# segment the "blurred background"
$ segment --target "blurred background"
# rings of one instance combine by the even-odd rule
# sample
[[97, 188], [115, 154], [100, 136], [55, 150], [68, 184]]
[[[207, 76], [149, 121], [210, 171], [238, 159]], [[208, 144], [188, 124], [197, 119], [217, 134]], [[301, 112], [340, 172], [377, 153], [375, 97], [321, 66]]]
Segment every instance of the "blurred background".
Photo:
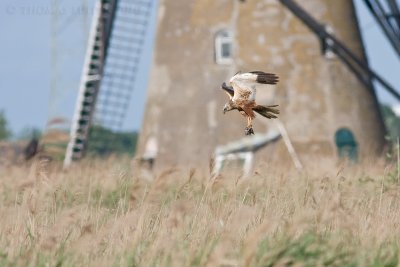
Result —
[[[300, 104], [290, 98], [290, 92], [298, 90], [287, 80], [293, 79], [288, 68], [296, 69], [301, 68], [289, 60], [273, 60], [286, 52], [266, 53], [252, 45], [251, 39], [241, 36], [247, 26], [252, 34], [258, 30], [259, 24], [265, 23], [265, 31], [273, 38], [289, 42], [293, 37], [305, 33], [301, 42], [307, 44], [304, 61], [314, 64], [307, 56], [331, 58], [346, 71], [343, 82], [355, 84], [353, 77], [357, 75], [336, 52], [340, 51], [327, 33], [334, 36], [364, 62], [363, 47], [370, 67], [379, 77], [367, 75], [366, 80], [372, 81], [386, 131], [381, 130], [386, 139], [397, 140], [400, 134], [400, 110], [399, 99], [377, 80], [381, 78], [395, 90], [400, 90], [400, 69], [399, 52], [400, 34], [398, 10], [399, 1], [336, 1], [328, 0], [298, 1], [236, 0], [203, 1], [111, 0], [106, 1], [88, 0], [2, 0], [0, 4], [0, 120], [1, 156], [10, 158], [15, 153], [25, 153], [25, 158], [30, 159], [28, 146], [33, 144], [34, 151], [46, 150], [47, 154], [68, 164], [87, 155], [134, 154], [137, 150], [141, 159], [152, 165], [156, 154], [177, 160], [165, 159], [166, 164], [186, 163], [187, 155], [199, 154], [200, 148], [186, 150], [170, 140], [176, 128], [186, 125], [194, 131], [202, 131], [198, 138], [189, 131], [182, 131], [182, 137], [195, 136], [182, 142], [182, 147], [192, 146], [194, 142], [211, 144], [202, 157], [207, 161], [212, 154], [223, 155], [242, 153], [244, 163], [250, 155], [248, 151], [256, 152], [273, 138], [273, 129], [267, 127], [259, 132], [266, 133], [251, 141], [251, 148], [245, 148], [240, 138], [242, 131], [236, 131], [236, 137], [228, 134], [227, 141], [214, 136], [225, 132], [212, 124], [229, 123], [230, 118], [220, 118], [220, 112], [226, 96], [217, 90], [220, 84], [239, 70], [260, 70], [278, 73], [281, 77], [283, 94], [277, 93], [270, 98], [282, 106], [287, 102]], [[188, 91], [210, 90], [214, 94], [203, 98], [195, 97], [207, 108], [192, 110], [180, 102], [178, 111], [184, 113], [193, 112], [208, 118], [207, 122], [195, 121], [193, 126], [184, 122], [196, 119], [177, 114], [164, 117], [174, 112], [170, 108], [179, 98], [178, 93], [172, 93], [174, 100], [169, 104], [159, 102], [164, 88], [159, 84], [168, 81], [167, 90]], [[296, 129], [288, 115], [283, 115], [282, 122], [291, 139], [283, 148], [275, 147], [273, 151], [288, 150], [302, 151], [302, 145], [311, 142], [302, 136], [296, 139]], [[324, 138], [312, 132], [303, 133], [322, 143], [315, 151], [336, 150], [334, 135], [340, 132], [329, 129], [329, 148], [325, 149]], [[376, 132], [374, 138], [363, 134], [378, 125], [358, 126], [353, 131], [360, 141], [354, 141], [358, 145], [363, 139], [380, 138]], [[180, 81], [187, 80], [186, 75], [196, 75], [189, 65], [197, 65], [201, 81], [195, 80], [193, 88]], [[350, 119], [338, 119], [332, 124], [349, 128], [359, 115], [346, 111]], [[210, 48], [210, 62], [184, 51], [189, 47], [194, 47], [192, 54]], [[314, 75], [322, 74], [306, 70], [299, 76], [312, 75], [306, 80], [297, 79], [298, 83], [312, 85]], [[266, 46], [272, 44], [258, 33], [255, 39]], [[351, 35], [360, 33], [362, 44], [348, 37], [346, 31]], [[245, 48], [247, 55], [258, 49], [261, 58], [243, 56]], [[181, 120], [181, 124], [168, 126], [162, 125], [168, 120]], [[357, 106], [359, 111], [375, 102], [374, 94], [367, 104]], [[314, 30], [307, 19], [301, 11], [316, 20]], [[322, 90], [335, 90], [335, 82], [327, 82], [330, 86]], [[321, 98], [304, 99], [305, 103], [327, 98], [326, 94]], [[303, 116], [305, 126], [314, 118]], [[296, 108], [283, 109], [283, 113], [295, 112]], [[268, 27], [271, 20], [281, 21], [276, 25]], [[165, 113], [154, 120], [153, 112]], [[199, 43], [206, 37], [208, 33], [207, 46]], [[209, 99], [215, 95], [219, 98], [215, 104]], [[182, 101], [192, 101], [191, 96], [183, 96]], [[339, 104], [330, 104], [332, 114]], [[325, 80], [339, 80], [341, 76], [330, 77]], [[177, 52], [189, 59], [181, 61]], [[355, 100], [365, 97], [355, 92]], [[188, 158], [188, 162], [197, 162], [196, 157]], [[283, 35], [274, 33], [285, 27]], [[284, 25], [287, 17], [293, 25]], [[252, 14], [247, 21], [242, 20], [247, 14]], [[237, 129], [223, 126], [231, 132]], [[136, 149], [138, 138], [142, 144]], [[154, 97], [158, 89], [161, 96]], [[295, 163], [297, 156], [290, 156]], [[322, 24], [324, 32], [318, 32]], [[174, 149], [182, 152], [180, 157]], [[176, 37], [167, 37], [168, 33]], [[188, 67], [188, 73], [182, 73]], [[359, 120], [368, 120], [367, 116]], [[338, 97], [335, 102], [342, 102]]]

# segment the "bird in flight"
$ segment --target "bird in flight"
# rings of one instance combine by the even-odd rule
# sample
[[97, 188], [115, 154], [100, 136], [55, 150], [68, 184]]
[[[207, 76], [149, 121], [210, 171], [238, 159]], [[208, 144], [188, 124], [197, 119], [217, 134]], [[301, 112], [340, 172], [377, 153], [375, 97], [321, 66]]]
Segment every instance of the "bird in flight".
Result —
[[245, 129], [245, 134], [248, 135], [254, 134], [252, 122], [255, 117], [255, 112], [269, 119], [277, 118], [276, 114], [279, 114], [279, 109], [277, 109], [278, 105], [263, 106], [256, 103], [256, 92], [258, 84], [268, 84], [275, 85], [278, 81], [278, 77], [277, 75], [260, 71], [251, 71], [253, 72], [241, 73], [239, 72], [232, 77], [229, 82], [232, 86], [228, 86], [225, 82], [220, 87], [229, 95], [229, 100], [225, 105], [223, 109], [223, 113], [233, 110], [238, 110], [241, 114], [247, 118], [247, 125]]

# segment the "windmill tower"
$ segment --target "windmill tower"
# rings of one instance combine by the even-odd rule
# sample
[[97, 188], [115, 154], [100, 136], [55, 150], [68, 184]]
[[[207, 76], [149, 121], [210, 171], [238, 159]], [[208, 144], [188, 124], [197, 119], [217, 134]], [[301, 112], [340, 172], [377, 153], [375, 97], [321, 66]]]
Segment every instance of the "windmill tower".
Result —
[[[222, 115], [222, 108], [226, 100], [226, 95], [217, 88], [237, 71], [261, 70], [276, 73], [280, 76], [280, 82], [276, 90], [258, 90], [257, 95], [263, 104], [280, 104], [281, 112], [280, 119], [294, 149], [301, 159], [308, 155], [320, 155], [335, 157], [345, 154], [361, 158], [368, 155], [377, 155], [384, 146], [384, 128], [380, 115], [376, 97], [369, 76], [363, 76], [362, 70], [367, 64], [352, 0], [327, 1], [323, 0], [297, 1], [298, 7], [291, 1], [267, 0], [257, 1], [210, 0], [160, 0], [158, 29], [145, 117], [138, 148], [138, 156], [145, 160], [149, 159], [159, 168], [175, 165], [190, 166], [206, 166], [216, 150], [243, 137], [244, 121], [238, 113], [232, 112], [228, 115]], [[288, 153], [283, 140], [278, 138], [276, 142], [260, 149], [254, 155], [260, 160], [288, 160]], [[301, 20], [292, 12], [300, 9], [317, 20], [316, 29], [324, 32], [319, 34], [312, 30], [312, 21]], [[263, 122], [255, 121], [255, 133], [270, 133], [274, 126], [272, 121]], [[349, 59], [343, 59], [333, 36], [340, 40], [352, 53]], [[354, 57], [363, 63], [355, 67], [345, 63]], [[340, 151], [342, 143], [350, 144], [350, 151]]]

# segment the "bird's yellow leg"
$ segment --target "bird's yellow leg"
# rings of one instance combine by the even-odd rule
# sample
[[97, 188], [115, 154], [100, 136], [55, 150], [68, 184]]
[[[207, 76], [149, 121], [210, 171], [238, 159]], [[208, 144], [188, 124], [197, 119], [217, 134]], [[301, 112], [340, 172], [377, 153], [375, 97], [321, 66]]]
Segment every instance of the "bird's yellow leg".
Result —
[[252, 119], [249, 115], [247, 118], [247, 128], [252, 128]]
[[254, 134], [254, 132], [252, 126], [252, 119], [249, 115], [247, 118], [247, 127], [245, 129], [245, 133], [246, 135], [250, 135]]

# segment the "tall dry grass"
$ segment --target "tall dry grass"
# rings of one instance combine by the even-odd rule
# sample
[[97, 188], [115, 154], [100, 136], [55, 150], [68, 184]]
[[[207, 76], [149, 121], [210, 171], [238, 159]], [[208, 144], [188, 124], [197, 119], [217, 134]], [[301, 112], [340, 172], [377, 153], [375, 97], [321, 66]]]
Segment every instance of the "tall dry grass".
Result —
[[[143, 179], [132, 170], [128, 159], [110, 159], [105, 161], [90, 161], [77, 165], [66, 171], [57, 166], [44, 162], [36, 162], [28, 166], [9, 166], [0, 170], [1, 199], [0, 204], [0, 266], [7, 266], [289, 266], [397, 266], [399, 262], [400, 212], [400, 183], [396, 168], [385, 164], [350, 167], [344, 165], [327, 169], [318, 166], [309, 172], [299, 173], [291, 169], [280, 170], [265, 166], [256, 169], [255, 173], [246, 180], [236, 175], [222, 175], [213, 179], [195, 170], [166, 170], [151, 181]], [[327, 166], [322, 161], [315, 162]]]

